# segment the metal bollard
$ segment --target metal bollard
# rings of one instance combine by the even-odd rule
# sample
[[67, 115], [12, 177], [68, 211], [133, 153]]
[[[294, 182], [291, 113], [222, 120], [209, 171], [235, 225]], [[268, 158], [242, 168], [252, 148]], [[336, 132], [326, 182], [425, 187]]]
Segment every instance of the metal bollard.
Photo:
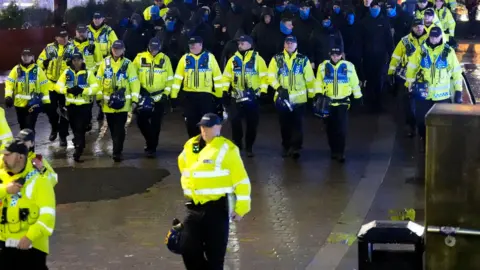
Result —
[[402, 269], [417, 270], [423, 270], [423, 259], [424, 247], [423, 243], [424, 227], [411, 221], [373, 221], [362, 226], [358, 234], [358, 262], [359, 270], [398, 270]]

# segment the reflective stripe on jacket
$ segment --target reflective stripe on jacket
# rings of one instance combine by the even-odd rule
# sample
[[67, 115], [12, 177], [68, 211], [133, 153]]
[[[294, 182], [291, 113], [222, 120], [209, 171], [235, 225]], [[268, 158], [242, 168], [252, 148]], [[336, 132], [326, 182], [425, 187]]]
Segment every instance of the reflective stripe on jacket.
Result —
[[317, 73], [317, 83], [321, 93], [332, 99], [332, 105], [340, 105], [335, 103], [335, 99], [342, 100], [348, 99], [353, 92], [354, 98], [362, 97], [361, 89], [360, 89], [358, 76], [357, 76], [354, 65], [350, 62], [343, 60], [340, 61], [334, 65], [329, 60], [325, 60], [319, 67]]
[[[56, 85], [56, 89], [59, 94], [65, 95], [66, 101], [66, 105], [81, 105], [88, 104], [93, 102], [93, 97], [97, 94], [99, 87], [97, 80], [93, 73], [84, 69], [77, 72], [75, 72], [72, 68], [68, 68], [60, 77]], [[76, 96], [67, 92], [68, 88], [73, 88], [74, 86], [78, 86], [84, 89], [82, 94]]]
[[256, 51], [248, 50], [243, 57], [242, 54], [237, 51], [228, 61], [225, 67], [223, 75], [224, 86], [223, 91], [229, 91], [230, 86], [231, 84], [234, 91], [242, 91], [247, 89], [251, 89], [260, 92], [267, 93], [268, 85], [268, 70], [264, 59]]
[[22, 108], [27, 106], [28, 102], [31, 98], [31, 94], [35, 92], [43, 94], [42, 101], [43, 104], [50, 104], [49, 91], [49, 82], [43, 70], [35, 64], [32, 64], [27, 67], [20, 65], [15, 66], [10, 72], [5, 83], [5, 97], [12, 97], [14, 100], [14, 106]]
[[[159, 91], [164, 90], [163, 94], [169, 96], [173, 82], [174, 75], [170, 59], [168, 56], [160, 52], [157, 55], [153, 56], [150, 52], [146, 51], [138, 54], [133, 62], [137, 69], [138, 76], [140, 83], [141, 87], [145, 89], [150, 93], [158, 92]], [[161, 93], [156, 95], [152, 96], [155, 102], [159, 101], [162, 95]]]

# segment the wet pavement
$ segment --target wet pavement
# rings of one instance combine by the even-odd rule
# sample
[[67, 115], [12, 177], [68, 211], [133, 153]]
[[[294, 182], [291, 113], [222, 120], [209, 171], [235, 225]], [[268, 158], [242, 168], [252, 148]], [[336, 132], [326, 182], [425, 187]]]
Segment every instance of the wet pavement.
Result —
[[[278, 121], [275, 114], [268, 110], [262, 113], [254, 158], [243, 158], [252, 183], [252, 211], [240, 223], [232, 223], [225, 269], [290, 269], [351, 270], [357, 268], [356, 249], [354, 236], [362, 224], [374, 219], [391, 219], [404, 209], [415, 209], [417, 222], [423, 220], [423, 168], [416, 166], [423, 157], [417, 153], [416, 139], [405, 138], [401, 121], [392, 112], [376, 116], [353, 111], [349, 120], [349, 132], [347, 146], [347, 162], [343, 165], [330, 161], [323, 123], [318, 119], [308, 116], [305, 126], [304, 148], [299, 162], [280, 158], [280, 136]], [[183, 198], [179, 180], [177, 158], [187, 137], [180, 111], [166, 115], [160, 139], [158, 158], [154, 160], [143, 158], [144, 141], [133, 119], [128, 127], [124, 152], [126, 160], [120, 164], [112, 163], [110, 134], [104, 125], [95, 122], [93, 130], [87, 136], [88, 143], [83, 164], [75, 164], [72, 159], [73, 146], [70, 140], [66, 149], [48, 141], [49, 125], [45, 115], [41, 115], [37, 124], [37, 150], [51, 161], [59, 176], [59, 183], [56, 188], [57, 200], [57, 226], [51, 241], [50, 269], [184, 269], [180, 257], [169, 252], [164, 245], [164, 237], [174, 217], [182, 218], [184, 213]], [[8, 121], [14, 132], [18, 132], [14, 109], [6, 109]], [[471, 72], [467, 70], [468, 76], [476, 76], [476, 66], [472, 64]], [[390, 102], [389, 112], [399, 111], [394, 102]], [[228, 124], [224, 129], [225, 136], [230, 137]], [[460, 56], [466, 63], [470, 54]], [[472, 77], [471, 83], [476, 86], [479, 82]]]

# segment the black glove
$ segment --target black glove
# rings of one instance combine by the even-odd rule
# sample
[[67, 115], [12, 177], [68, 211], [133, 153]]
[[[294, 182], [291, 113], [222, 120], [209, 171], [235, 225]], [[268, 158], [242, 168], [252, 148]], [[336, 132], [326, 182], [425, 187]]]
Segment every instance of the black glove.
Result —
[[9, 108], [13, 107], [14, 103], [14, 101], [12, 97], [6, 97], [5, 100], [5, 104], [7, 108]]
[[48, 67], [51, 60], [49, 59], [47, 59], [43, 61], [43, 68], [46, 70]]
[[389, 75], [388, 76], [388, 82], [390, 86], [393, 86], [395, 83], [395, 75], [393, 74]]
[[75, 96], [77, 96], [81, 94], [82, 94], [84, 89], [78, 86], [74, 86], [74, 87], [67, 89], [67, 93], [72, 94]]
[[268, 103], [269, 95], [267, 93], [261, 92], [260, 93], [259, 99], [261, 104], [266, 104]]
[[363, 102], [363, 98], [361, 97], [359, 98], [354, 98], [352, 102], [353, 104], [352, 103], [353, 107], [354, 107], [358, 108], [363, 106], [364, 105]]
[[95, 46], [93, 43], [89, 45], [88, 45], [87, 49], [89, 52], [89, 53], [93, 55], [94, 54]]
[[178, 98], [170, 98], [170, 105], [172, 109], [175, 109], [178, 105]]
[[277, 89], [278, 95], [278, 97], [283, 98], [281, 99], [289, 100], [289, 95], [288, 90], [282, 87], [280, 87]]
[[463, 103], [462, 96], [462, 91], [455, 91], [454, 98], [454, 102], [457, 104], [461, 104]]

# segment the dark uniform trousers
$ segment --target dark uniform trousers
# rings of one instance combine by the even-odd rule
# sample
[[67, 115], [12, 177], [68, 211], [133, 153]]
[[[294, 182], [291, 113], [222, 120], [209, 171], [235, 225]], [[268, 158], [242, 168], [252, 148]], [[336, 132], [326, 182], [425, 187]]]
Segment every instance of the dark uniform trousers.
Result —
[[224, 260], [228, 243], [229, 229], [228, 204], [226, 197], [223, 197], [216, 201], [208, 202], [202, 205], [196, 205], [191, 202], [187, 204], [187, 214], [183, 223], [184, 227], [185, 243], [182, 257], [187, 270], [223, 270], [224, 266]]
[[447, 99], [438, 101], [426, 100], [415, 100], [415, 115], [417, 126], [419, 137], [425, 139], [426, 135], [425, 117], [427, 113], [432, 107], [434, 104], [439, 103], [452, 103], [451, 99]]
[[[65, 107], [65, 95], [61, 94], [56, 93], [58, 92], [53, 91], [49, 91], [49, 94], [51, 103], [48, 107], [47, 111], [46, 112], [52, 129], [52, 133], [57, 133], [60, 129], [60, 125], [69, 127], [68, 126], [68, 120], [58, 114], [57, 109]], [[60, 134], [59, 133], [60, 137], [64, 137], [64, 138], [68, 136], [68, 132], [67, 134]]]
[[292, 150], [297, 151], [302, 148], [303, 140], [303, 127], [304, 115], [306, 108], [306, 104], [295, 104], [292, 111], [279, 111], [279, 118], [281, 133], [282, 141], [282, 145], [284, 150]]
[[332, 154], [338, 154], [343, 155], [345, 150], [346, 138], [347, 129], [348, 121], [348, 105], [339, 105], [337, 106], [330, 106], [330, 111], [329, 115], [325, 120], [327, 136], [329, 146]]
[[396, 86], [396, 91], [399, 95], [400, 101], [403, 112], [405, 123], [409, 128], [412, 131], [414, 131], [416, 126], [415, 111], [415, 101], [412, 96], [408, 91], [408, 90], [405, 86], [405, 81], [401, 79], [398, 77], [396, 77], [395, 88]]
[[202, 116], [208, 113], [216, 113], [215, 111], [216, 107], [215, 98], [213, 94], [201, 92], [196, 93], [194, 92], [184, 92], [184, 115], [188, 136], [191, 138], [196, 136], [200, 134], [199, 126], [198, 128], [197, 123], [201, 120]]
[[378, 111], [381, 110], [382, 102], [382, 96], [385, 76], [384, 75], [386, 64], [378, 59], [365, 63], [364, 62], [365, 71], [369, 72], [365, 72], [366, 86], [364, 90], [365, 100], [366, 103], [369, 108], [374, 111]]
[[127, 120], [128, 114], [127, 112], [118, 112], [116, 113], [105, 113], [107, 122], [110, 132], [113, 143], [113, 156], [122, 154], [126, 133], [125, 126]]
[[28, 108], [26, 107], [15, 107], [18, 122], [20, 126], [21, 131], [22, 130], [27, 128], [32, 130], [35, 131], [35, 128], [38, 117], [38, 113], [29, 113]]
[[4, 242], [0, 242], [0, 261], [1, 269], [18, 270], [24, 270], [28, 269], [35, 270], [48, 270], [46, 262], [47, 254], [39, 250], [33, 248], [28, 250], [22, 250], [14, 248], [6, 248]]
[[244, 104], [241, 102], [238, 103], [233, 100], [233, 104], [230, 106], [231, 110], [230, 114], [232, 133], [232, 137], [235, 144], [241, 149], [243, 149], [243, 126], [242, 122], [244, 118], [246, 123], [245, 144], [247, 150], [252, 150], [254, 142], [256, 138], [259, 121], [259, 107], [257, 103], [248, 105]]
[[[85, 138], [86, 128], [89, 122], [90, 117], [89, 113], [92, 104], [84, 104], [82, 105], [70, 105], [67, 107], [70, 127], [72, 130], [74, 136], [73, 141], [75, 148], [82, 152], [85, 147]], [[64, 129], [66, 128], [67, 130], [61, 130], [60, 133], [63, 134], [68, 133], [68, 128], [61, 125], [61, 128]]]
[[160, 130], [161, 132], [161, 126], [164, 113], [164, 104], [160, 102], [155, 103], [154, 111], [151, 113], [139, 112], [137, 118], [137, 124], [142, 134], [146, 141], [146, 150], [155, 151], [158, 145]]

